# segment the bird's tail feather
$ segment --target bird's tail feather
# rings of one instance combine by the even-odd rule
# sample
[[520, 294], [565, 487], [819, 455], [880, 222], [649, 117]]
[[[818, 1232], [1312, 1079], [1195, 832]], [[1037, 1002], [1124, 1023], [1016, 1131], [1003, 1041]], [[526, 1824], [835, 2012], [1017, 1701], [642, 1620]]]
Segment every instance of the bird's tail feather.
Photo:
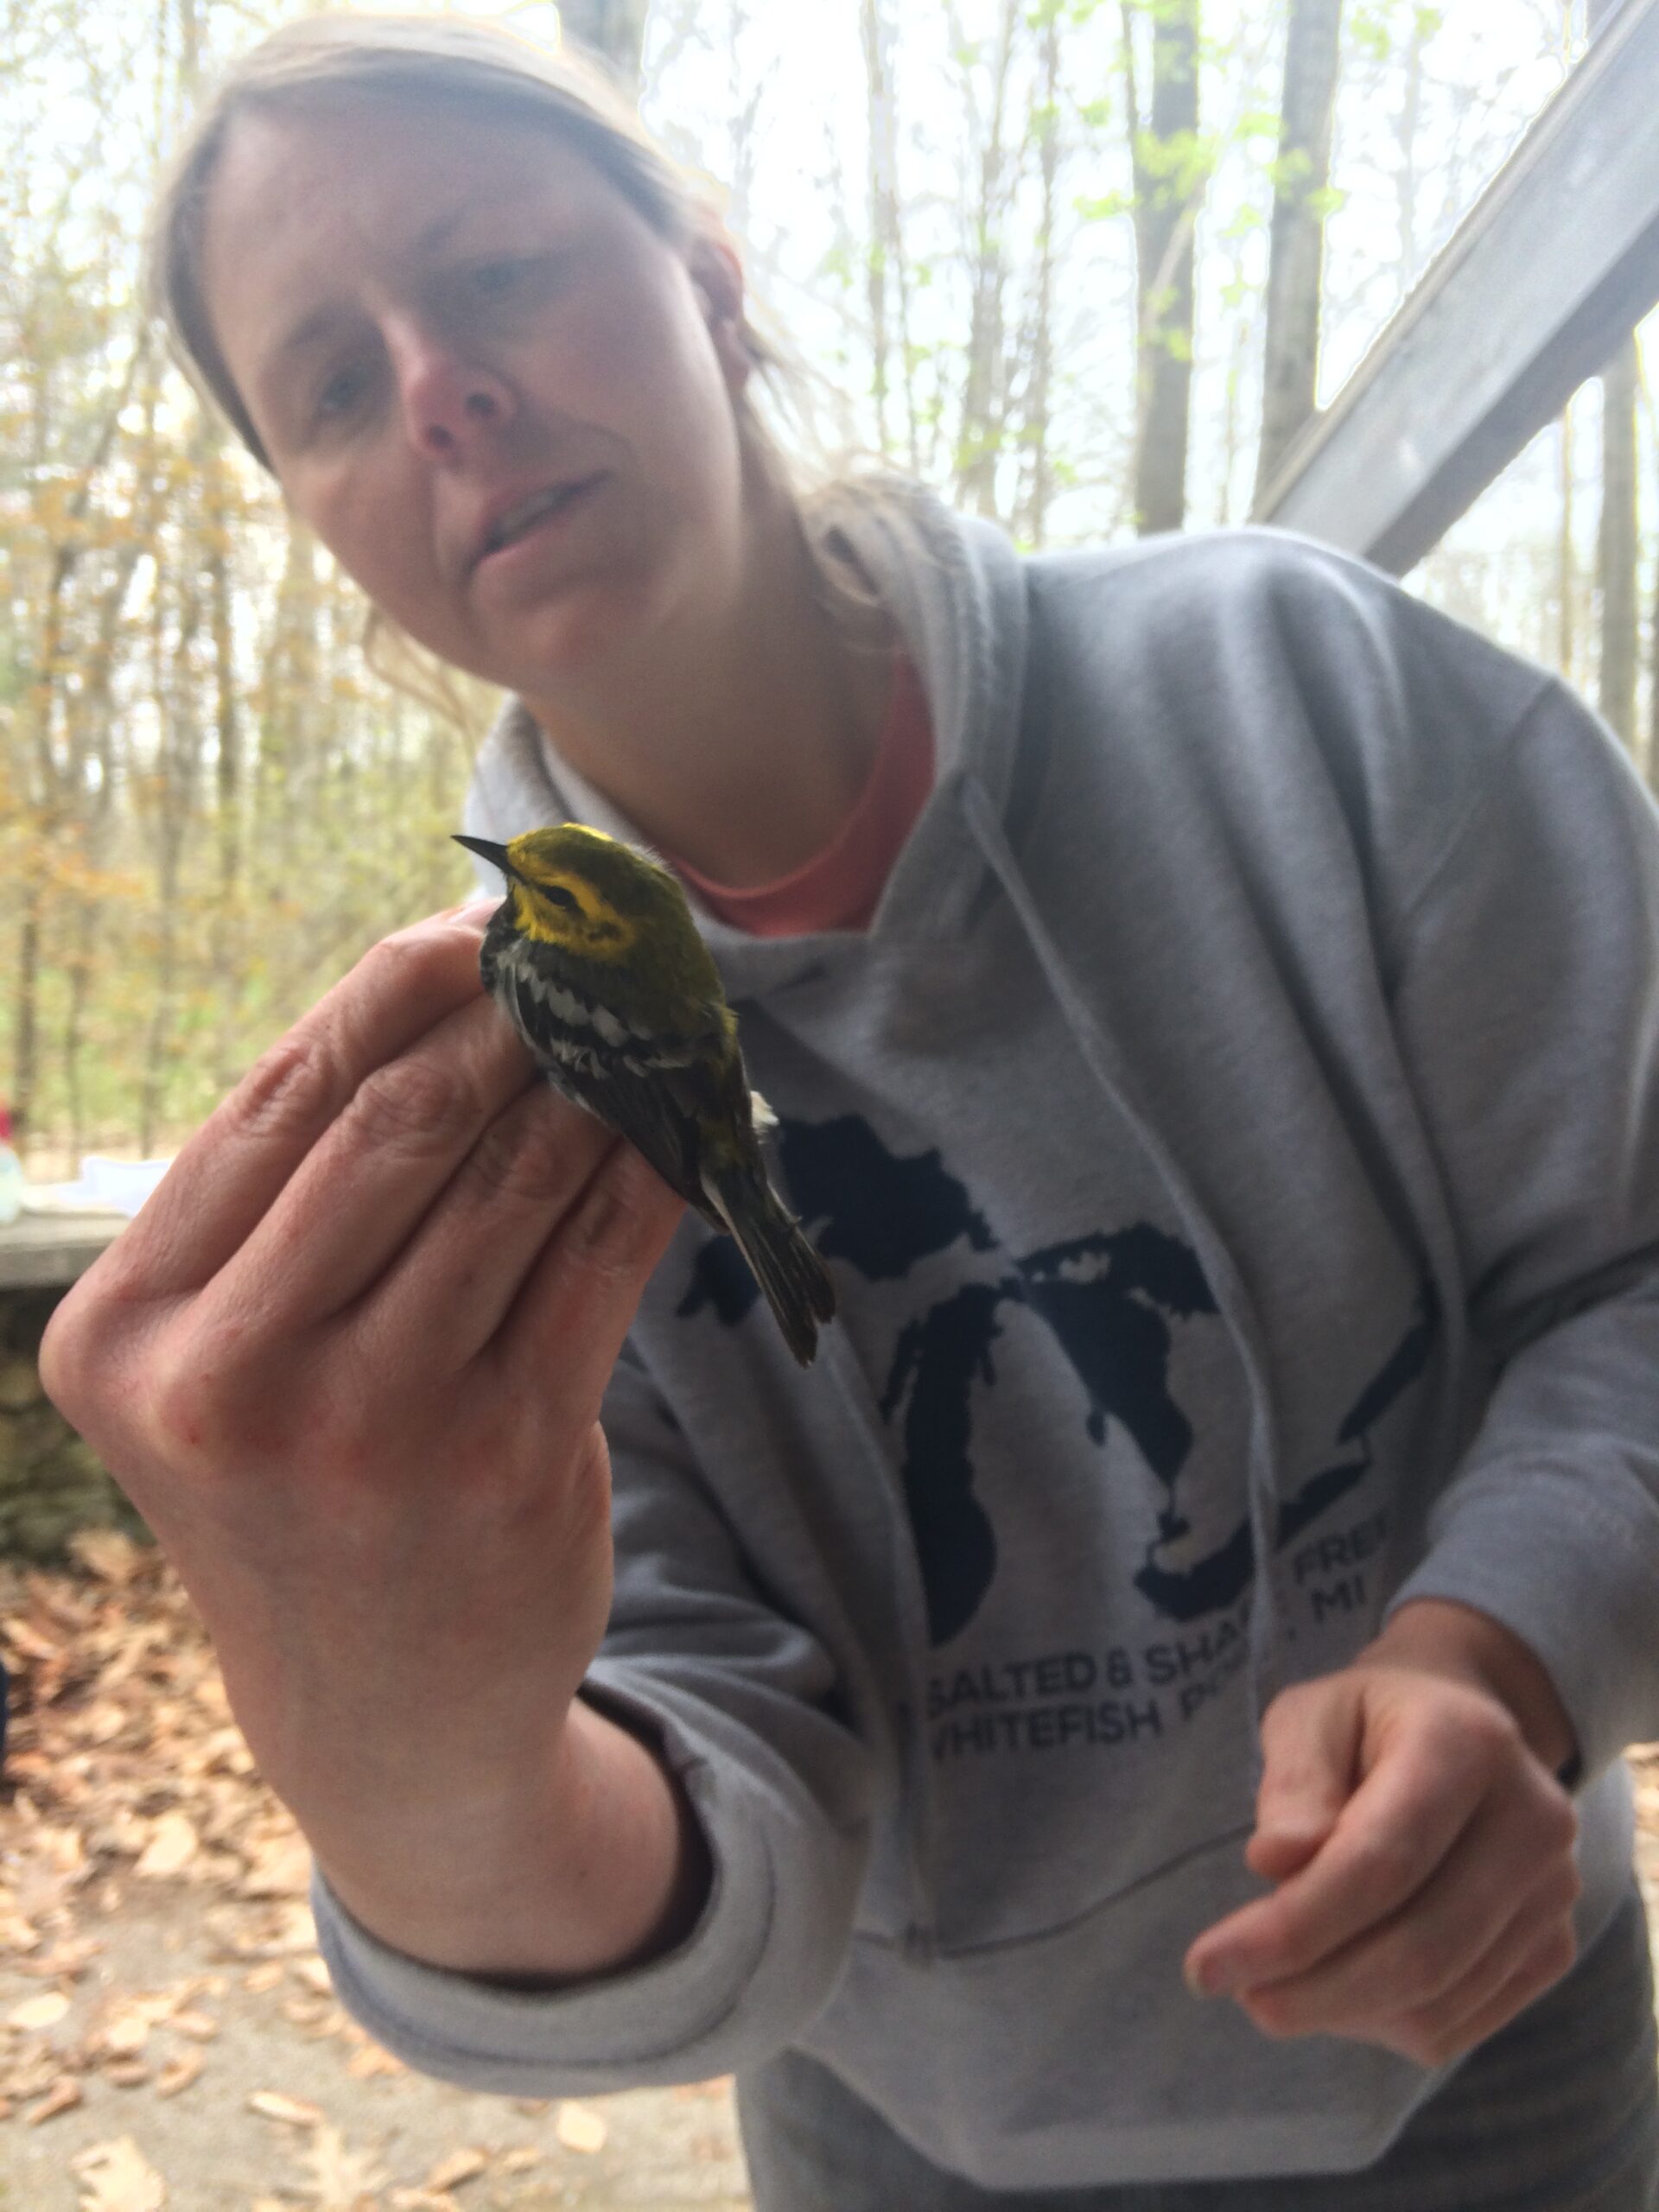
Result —
[[816, 1354], [818, 1326], [832, 1319], [837, 1306], [833, 1279], [817, 1251], [765, 1180], [742, 1164], [735, 1164], [721, 1172], [704, 1174], [704, 1187], [711, 1203], [738, 1243], [779, 1324], [791, 1352], [803, 1367], [810, 1364]]

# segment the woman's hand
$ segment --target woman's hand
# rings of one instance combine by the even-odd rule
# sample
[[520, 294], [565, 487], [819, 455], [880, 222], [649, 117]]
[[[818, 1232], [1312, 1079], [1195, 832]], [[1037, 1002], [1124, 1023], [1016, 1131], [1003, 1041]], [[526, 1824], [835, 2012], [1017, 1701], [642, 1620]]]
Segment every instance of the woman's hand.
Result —
[[1402, 1606], [1388, 1629], [1350, 1668], [1282, 1691], [1262, 1718], [1264, 1769], [1247, 1864], [1277, 1889], [1205, 1930], [1187, 1951], [1186, 1978], [1196, 1992], [1232, 1994], [1257, 2026], [1274, 2037], [1325, 2032], [1376, 2043], [1429, 2067], [1447, 2062], [1497, 2031], [1566, 1971], [1575, 1955], [1571, 1909], [1581, 1889], [1572, 1852], [1578, 1826], [1569, 1797], [1553, 1776], [1572, 1748], [1571, 1727], [1535, 1658], [1508, 1631], [1473, 1610], [1433, 1599]]
[[596, 1419], [601, 1395], [641, 1292], [683, 1210], [638, 1154], [535, 1077], [521, 1046], [479, 986], [480, 908], [437, 917], [382, 943], [266, 1056], [186, 1147], [137, 1218], [58, 1308], [41, 1351], [45, 1387], [129, 1491], [171, 1558], [213, 1635], [235, 1711], [263, 1773], [293, 1809], [347, 1901], [375, 1900], [382, 1929], [439, 1925], [452, 1900], [459, 1943], [467, 1892], [539, 1853], [551, 1868], [554, 1806], [569, 1809], [572, 1738], [607, 1727], [583, 1707], [578, 1731], [565, 1718], [607, 1621], [610, 1587], [607, 1457]]

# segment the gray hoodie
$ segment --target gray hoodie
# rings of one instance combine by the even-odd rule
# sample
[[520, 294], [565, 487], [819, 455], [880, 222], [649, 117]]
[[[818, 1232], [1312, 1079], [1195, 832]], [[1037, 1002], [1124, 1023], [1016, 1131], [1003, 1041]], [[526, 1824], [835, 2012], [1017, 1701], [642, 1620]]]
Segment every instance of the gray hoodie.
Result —
[[[1353, 562], [1284, 534], [1242, 531], [1022, 560], [996, 531], [900, 486], [836, 516], [905, 634], [936, 724], [938, 779], [867, 931], [760, 942], [707, 920], [754, 1081], [779, 1116], [782, 1179], [836, 1272], [843, 1305], [812, 1370], [796, 1370], [731, 1244], [689, 1217], [651, 1282], [605, 1407], [615, 1474], [616, 1599], [585, 1694], [661, 1745], [706, 1828], [716, 1872], [702, 1920], [677, 1951], [645, 1967], [545, 1993], [499, 1988], [390, 1951], [316, 1884], [321, 1939], [344, 2003], [416, 2067], [518, 2095], [599, 2091], [745, 2069], [791, 2046], [820, 2059], [929, 2158], [993, 2190], [1345, 2170], [1371, 2163], [1444, 2075], [1357, 2041], [1265, 2038], [1233, 2005], [1191, 1998], [1179, 1964], [1196, 1933], [1263, 1888], [1245, 1870], [1263, 1707], [1283, 1684], [1343, 1667], [1407, 1597], [1461, 1599], [1510, 1626], [1548, 1669], [1579, 1736], [1582, 1942], [1598, 1933], [1628, 1883], [1633, 1829], [1624, 1745], [1659, 1736], [1659, 820], [1626, 759], [1567, 690]], [[497, 839], [570, 814], [630, 834], [511, 708], [483, 749], [465, 826]]]

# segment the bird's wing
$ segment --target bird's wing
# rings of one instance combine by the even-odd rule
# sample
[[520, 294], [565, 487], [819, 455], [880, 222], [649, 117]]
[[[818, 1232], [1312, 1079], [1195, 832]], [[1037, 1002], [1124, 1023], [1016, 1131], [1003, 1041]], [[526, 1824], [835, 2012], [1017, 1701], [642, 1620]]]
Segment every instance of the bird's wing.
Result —
[[680, 1071], [666, 1079], [661, 1073], [641, 1077], [623, 1071], [594, 1077], [563, 1065], [550, 1079], [635, 1146], [667, 1184], [718, 1228], [726, 1225], [714, 1216], [702, 1183], [694, 1088], [680, 1080]]

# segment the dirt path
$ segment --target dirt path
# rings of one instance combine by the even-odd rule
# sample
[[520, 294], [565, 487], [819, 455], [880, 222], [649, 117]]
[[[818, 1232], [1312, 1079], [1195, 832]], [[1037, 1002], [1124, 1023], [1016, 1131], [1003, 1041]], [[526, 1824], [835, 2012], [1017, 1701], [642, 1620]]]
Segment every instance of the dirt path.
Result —
[[[333, 1997], [306, 1901], [309, 1857], [291, 1821], [254, 1772], [199, 1622], [162, 1562], [108, 1532], [76, 1540], [81, 1571], [67, 1576], [0, 1573], [0, 1634], [15, 1675], [13, 1740], [0, 1807], [0, 2212], [747, 2212], [749, 2202], [728, 2082], [551, 2104], [472, 2094], [407, 2071], [350, 2020]], [[1659, 1746], [1635, 1757], [1641, 1824], [1637, 1863], [1659, 1940]]]

